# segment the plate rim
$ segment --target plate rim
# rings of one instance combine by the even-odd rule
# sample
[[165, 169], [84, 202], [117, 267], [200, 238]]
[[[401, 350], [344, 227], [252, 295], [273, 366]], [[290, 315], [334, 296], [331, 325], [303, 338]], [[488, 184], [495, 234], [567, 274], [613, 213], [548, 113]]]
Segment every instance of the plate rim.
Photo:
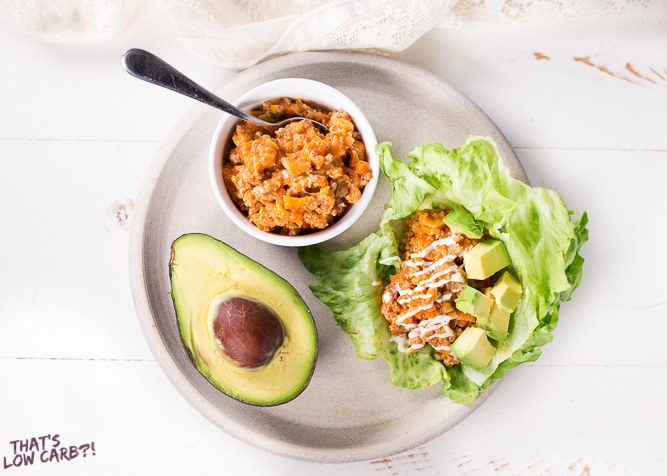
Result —
[[[131, 221], [128, 251], [130, 284], [135, 309], [141, 330], [156, 361], [171, 383], [191, 406], [211, 422], [238, 440], [277, 455], [303, 461], [326, 463], [345, 463], [369, 460], [391, 456], [424, 444], [445, 433], [465, 419], [483, 403], [499, 385], [502, 379], [493, 380], [472, 404], [465, 406], [469, 410], [436, 430], [425, 434], [421, 438], [402, 444], [393, 444], [373, 451], [357, 449], [320, 448], [308, 447], [308, 451], [304, 451], [302, 446], [283, 441], [277, 441], [269, 437], [259, 438], [240, 430], [230, 421], [226, 425], [220, 411], [203, 398], [190, 384], [169, 351], [156, 323], [149, 299], [145, 269], [146, 222], [153, 194], [162, 172], [174, 149], [195, 124], [200, 117], [209, 111], [211, 107], [201, 104], [195, 104], [170, 132], [160, 147], [147, 170], [137, 195], [134, 217]], [[472, 110], [475, 114], [489, 129], [493, 129], [501, 140], [498, 146], [504, 158], [511, 157], [514, 166], [513, 175], [524, 182], [529, 183], [522, 165], [503, 133], [484, 111], [468, 97], [444, 79], [425, 69], [398, 59], [367, 52], [340, 50], [296, 53], [268, 60], [236, 74], [227, 84], [237, 84], [250, 71], [255, 74], [277, 67], [286, 67], [302, 64], [346, 62], [357, 63], [384, 68], [400, 69], [407, 74], [440, 84], [459, 100]], [[224, 86], [215, 90], [220, 91]]]

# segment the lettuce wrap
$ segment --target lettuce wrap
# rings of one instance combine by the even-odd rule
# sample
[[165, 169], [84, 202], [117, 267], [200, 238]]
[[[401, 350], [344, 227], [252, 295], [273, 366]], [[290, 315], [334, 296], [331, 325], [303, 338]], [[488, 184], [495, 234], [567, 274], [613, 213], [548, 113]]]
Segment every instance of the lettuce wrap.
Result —
[[[410, 152], [408, 163], [392, 158], [389, 141], [377, 145], [382, 170], [392, 186], [392, 199], [386, 206], [378, 230], [348, 250], [332, 252], [321, 246], [301, 248], [299, 256], [304, 265], [317, 279], [309, 288], [332, 310], [337, 323], [347, 331], [361, 359], [383, 358], [389, 363], [391, 381], [398, 386], [415, 389], [442, 382], [445, 395], [455, 402], [469, 404], [495, 379], [501, 378], [506, 371], [524, 362], [535, 361], [541, 354], [540, 346], [552, 341], [552, 332], [557, 323], [560, 304], [568, 300], [581, 281], [583, 260], [579, 253], [583, 243], [588, 240], [587, 217], [585, 211], [575, 222], [559, 194], [548, 189], [531, 187], [511, 177], [493, 141], [487, 138], [470, 137], [464, 146], [450, 151], [437, 143], [426, 144]], [[481, 370], [462, 364], [446, 366], [434, 357], [435, 351], [429, 346], [416, 353], [400, 353], [396, 343], [390, 341], [389, 324], [380, 312], [383, 288], [400, 266], [399, 246], [402, 236], [400, 222], [418, 210], [443, 206], [456, 210], [463, 208], [484, 224], [490, 235], [504, 243], [511, 258], [510, 270], [522, 283], [523, 293], [511, 319], [508, 339], [498, 345], [489, 365]]]

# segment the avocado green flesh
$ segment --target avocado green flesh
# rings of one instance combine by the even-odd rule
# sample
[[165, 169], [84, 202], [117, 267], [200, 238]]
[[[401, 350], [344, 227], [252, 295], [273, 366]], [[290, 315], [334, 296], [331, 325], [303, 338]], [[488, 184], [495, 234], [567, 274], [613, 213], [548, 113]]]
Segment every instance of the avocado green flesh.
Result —
[[[317, 356], [317, 333], [309, 309], [291, 285], [271, 271], [212, 237], [201, 234], [188, 234], [177, 239], [172, 246], [172, 258], [170, 264], [172, 295], [183, 342], [193, 362], [204, 376], [215, 386], [229, 396], [246, 403], [265, 406], [284, 403], [298, 396], [309, 383]], [[268, 365], [255, 369], [241, 367], [226, 356], [215, 336], [211, 316], [215, 311], [215, 306], [225, 299], [234, 296], [244, 297], [259, 301], [274, 311], [282, 322], [285, 332], [285, 338], [282, 346]]]
[[470, 286], [466, 286], [455, 301], [457, 309], [480, 319], [488, 318], [493, 303], [492, 299]]
[[457, 209], [446, 215], [443, 221], [455, 232], [470, 238], [478, 239], [483, 237], [483, 226], [475, 220], [473, 215], [465, 209]]
[[486, 279], [507, 266], [511, 264], [510, 258], [505, 246], [501, 240], [487, 240], [476, 245], [464, 255], [464, 265], [468, 279], [482, 280]]
[[486, 334], [483, 330], [476, 327], [467, 327], [451, 345], [451, 350], [463, 363], [479, 369], [485, 368], [489, 363], [495, 351], [495, 349], [488, 340]]
[[504, 311], [511, 313], [513, 312], [517, 305], [522, 293], [522, 287], [519, 281], [512, 275], [508, 271], [504, 271], [496, 282], [490, 292], [494, 297], [498, 307]]
[[488, 317], [484, 318], [477, 318], [476, 326], [486, 331], [489, 337], [499, 342], [503, 342], [507, 339], [509, 324], [511, 313], [505, 311], [499, 308], [496, 302], [494, 302]]

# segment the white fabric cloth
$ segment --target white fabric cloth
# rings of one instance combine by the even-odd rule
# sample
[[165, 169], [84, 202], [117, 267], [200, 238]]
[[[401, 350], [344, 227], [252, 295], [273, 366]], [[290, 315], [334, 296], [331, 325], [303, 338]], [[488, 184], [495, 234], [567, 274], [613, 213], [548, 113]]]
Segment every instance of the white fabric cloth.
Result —
[[[246, 68], [269, 56], [292, 52], [312, 50], [371, 48], [395, 53], [406, 48], [434, 26], [449, 28], [470, 28], [521, 22], [532, 22], [581, 17], [622, 16], [624, 20], [637, 20], [650, 23], [667, 22], [667, 1], [658, 0], [158, 0], [160, 4], [168, 9], [182, 39], [193, 50], [212, 61], [231, 68]], [[124, 33], [136, 10], [145, 0], [0, 0], [0, 18], [22, 33], [47, 41], [75, 43], [94, 42], [116, 39]]]

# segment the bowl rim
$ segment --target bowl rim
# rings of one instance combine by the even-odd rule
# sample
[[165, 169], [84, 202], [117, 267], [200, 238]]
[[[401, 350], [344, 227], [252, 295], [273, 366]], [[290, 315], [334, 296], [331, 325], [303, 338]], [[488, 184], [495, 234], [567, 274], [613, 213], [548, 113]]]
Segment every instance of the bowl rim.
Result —
[[373, 177], [363, 188], [361, 198], [349, 207], [339, 219], [325, 229], [303, 235], [290, 236], [261, 231], [239, 210], [229, 194], [222, 177], [223, 156], [233, 130], [239, 119], [229, 114], [224, 114], [217, 126], [213, 136], [209, 152], [209, 175], [215, 197], [226, 215], [243, 231], [260, 240], [277, 245], [289, 247], [306, 246], [323, 242], [338, 236], [352, 226], [361, 216], [371, 202], [380, 174], [379, 158], [375, 152], [377, 140], [371, 125], [363, 113], [353, 101], [339, 90], [321, 82], [302, 78], [283, 78], [263, 83], [247, 91], [231, 103], [242, 109], [246, 110], [260, 104], [266, 100], [279, 97], [288, 97], [305, 99], [327, 108], [347, 111], [352, 118], [366, 148], [367, 158]]

